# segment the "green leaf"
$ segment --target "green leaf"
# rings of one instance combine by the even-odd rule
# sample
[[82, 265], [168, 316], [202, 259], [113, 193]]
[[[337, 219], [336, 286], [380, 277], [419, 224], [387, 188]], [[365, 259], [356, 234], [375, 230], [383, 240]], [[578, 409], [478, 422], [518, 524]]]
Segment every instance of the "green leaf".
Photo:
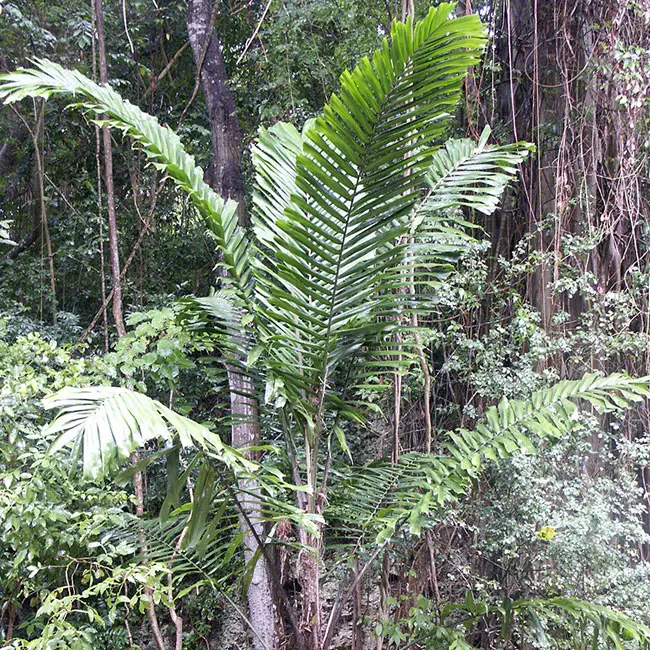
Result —
[[127, 460], [135, 450], [152, 440], [172, 440], [173, 430], [177, 433], [183, 446], [197, 446], [233, 468], [253, 468], [254, 464], [244, 458], [242, 454], [223, 443], [218, 435], [201, 425], [176, 413], [159, 402], [139, 393], [123, 388], [104, 387], [82, 388], [67, 387], [44, 399], [43, 404], [46, 409], [60, 409], [54, 421], [44, 429], [44, 435], [60, 434], [50, 448], [50, 454], [80, 441], [82, 453], [84, 473], [93, 478], [100, 478], [114, 469], [118, 464]]

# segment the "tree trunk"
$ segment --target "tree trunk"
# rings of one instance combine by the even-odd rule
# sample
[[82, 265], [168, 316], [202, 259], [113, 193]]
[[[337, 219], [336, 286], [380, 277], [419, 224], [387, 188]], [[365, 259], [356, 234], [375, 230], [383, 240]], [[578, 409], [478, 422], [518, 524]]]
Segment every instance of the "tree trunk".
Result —
[[[123, 313], [123, 308], [119, 254], [119, 238], [118, 234], [113, 173], [112, 146], [111, 134], [108, 126], [101, 126], [103, 150], [104, 177], [108, 219], [109, 251], [113, 296], [112, 311], [119, 339], [126, 335]], [[104, 29], [102, 0], [92, 0], [93, 14], [97, 36], [97, 54], [100, 85], [107, 85], [108, 79]], [[153, 595], [153, 589], [145, 587], [145, 592], [149, 598], [147, 614], [157, 650], [166, 650], [164, 639], [158, 623]], [[139, 471], [133, 477], [134, 492], [136, 499], [136, 515], [143, 516], [144, 512], [144, 475]], [[138, 461], [137, 451], [131, 459], [134, 466]], [[143, 548], [145, 547], [144, 536], [141, 541]]]
[[206, 182], [221, 196], [237, 201], [240, 221], [243, 225], [248, 225], [248, 219], [246, 215], [245, 190], [240, 161], [241, 136], [233, 94], [227, 84], [227, 75], [222, 53], [221, 43], [213, 32], [213, 25], [216, 11], [211, 8], [210, 0], [189, 0], [187, 22], [188, 34], [207, 107], [211, 134], [211, 154], [209, 167], [206, 173]]
[[[264, 527], [261, 518], [261, 501], [258, 495], [258, 486], [255, 480], [247, 479], [239, 481], [240, 494], [238, 498], [241, 511], [240, 524], [243, 533], [244, 557], [247, 566], [257, 555], [247, 595], [249, 618], [256, 633], [253, 638], [253, 650], [273, 650], [276, 644], [275, 621], [275, 612], [271, 576], [266, 557], [258, 551], [258, 540], [263, 541], [265, 537]], [[232, 443], [235, 448], [248, 447], [260, 441], [260, 431], [258, 405], [256, 399], [253, 395], [250, 380], [234, 367], [229, 367], [228, 376], [232, 419]]]
[[[189, 0], [187, 23], [188, 33], [207, 107], [211, 133], [211, 158], [205, 181], [221, 196], [237, 201], [239, 220], [242, 225], [248, 225], [245, 202], [245, 192], [240, 160], [241, 138], [234, 99], [227, 83], [227, 76], [220, 43], [213, 31], [215, 13], [209, 0]], [[276, 644], [274, 599], [270, 573], [265, 555], [258, 553], [258, 540], [264, 540], [264, 530], [260, 515], [260, 498], [256, 495], [257, 485], [248, 479], [238, 487], [247, 493], [240, 496], [241, 517], [240, 522], [244, 538], [244, 553], [247, 564], [258, 554], [247, 596], [250, 620], [257, 634], [253, 637], [253, 649], [258, 650], [273, 650]], [[259, 442], [260, 430], [258, 406], [250, 380], [235, 367], [229, 367], [228, 372], [232, 419], [232, 445], [237, 448], [251, 447]]]
[[[113, 286], [113, 294], [112, 311], [119, 338], [126, 334], [123, 316], [123, 306], [118, 242], [120, 238], [118, 234], [113, 176], [112, 145], [109, 126], [102, 126], [104, 173], [108, 220], [109, 248], [110, 263]], [[108, 76], [104, 33], [102, 0], [93, 0], [94, 12], [96, 24], [100, 83], [105, 86], [108, 82]]]

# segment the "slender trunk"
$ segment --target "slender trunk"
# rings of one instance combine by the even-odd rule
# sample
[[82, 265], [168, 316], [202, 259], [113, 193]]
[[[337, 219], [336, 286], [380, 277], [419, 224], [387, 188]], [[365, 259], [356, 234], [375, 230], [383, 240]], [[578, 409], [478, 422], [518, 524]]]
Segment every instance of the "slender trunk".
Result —
[[[149, 620], [156, 647], [159, 650], [167, 650], [157, 619], [153, 594], [153, 590], [148, 586], [144, 591], [148, 597], [147, 616]], [[144, 513], [144, 484], [142, 472], [137, 472], [133, 479], [134, 491], [136, 499], [136, 515], [141, 518]], [[146, 541], [143, 533], [140, 538], [140, 543], [144, 552], [146, 550]], [[132, 455], [131, 461], [134, 466], [139, 460], [138, 451]]]
[[[121, 287], [119, 252], [118, 244], [119, 238], [117, 226], [117, 222], [113, 176], [113, 167], [111, 134], [108, 125], [101, 128], [102, 133], [104, 168], [105, 192], [106, 196], [108, 220], [109, 252], [111, 273], [113, 284], [113, 295], [112, 310], [118, 336], [123, 337], [126, 333], [123, 315], [122, 286]], [[99, 74], [100, 84], [104, 85], [108, 84], [108, 77], [104, 30], [102, 0], [93, 0], [97, 37], [97, 47], [99, 66]]]
[[[104, 237], [103, 228], [104, 230], [103, 203], [101, 152], [101, 133], [99, 125], [95, 124], [95, 161], [97, 176], [96, 182], [97, 188], [97, 212], [99, 243], [100, 267], [100, 285], [102, 304], [106, 303], [106, 283]], [[110, 345], [109, 338], [109, 327], [107, 314], [105, 308], [102, 313], [105, 352], [108, 353]], [[92, 63], [93, 81], [97, 81], [97, 45], [95, 39], [92, 39]], [[91, 14], [93, 34], [95, 31], [95, 10]], [[94, 323], [91, 323], [90, 329], [94, 328]]]
[[[119, 339], [126, 335], [123, 313], [122, 288], [119, 255], [117, 222], [113, 173], [112, 146], [110, 127], [102, 126], [101, 130], [103, 149], [104, 176], [108, 221], [109, 253], [111, 274], [113, 286], [112, 291], [113, 298], [112, 311]], [[102, 0], [92, 0], [93, 14], [97, 36], [97, 53], [100, 84], [104, 85], [108, 84], [108, 75], [105, 42]], [[149, 597], [147, 614], [157, 650], [166, 650], [165, 642], [158, 623], [152, 589], [146, 587], [145, 592]], [[144, 478], [142, 472], [137, 472], [133, 478], [134, 493], [136, 498], [136, 514], [141, 517], [144, 513]], [[132, 458], [132, 463], [136, 464], [138, 460], [137, 451]], [[141, 540], [141, 545], [145, 547], [144, 535]]]
[[[261, 514], [261, 502], [256, 481], [245, 479], [239, 481], [239, 505], [241, 509], [240, 524], [243, 534], [244, 558], [247, 565], [251, 562], [255, 562], [247, 595], [250, 620], [258, 635], [253, 637], [253, 649], [258, 650], [274, 650], [276, 641], [275, 626], [275, 612], [271, 577], [266, 557], [258, 551], [258, 540], [264, 540], [265, 534]], [[251, 393], [250, 379], [231, 366], [228, 372], [232, 419], [232, 443], [234, 447], [239, 448], [250, 446], [260, 440], [260, 431], [258, 407], [256, 399]]]
[[[206, 180], [215, 191], [225, 197], [237, 201], [239, 220], [242, 225], [248, 225], [240, 154], [241, 138], [234, 99], [227, 82], [227, 76], [220, 43], [213, 30], [216, 13], [208, 0], [189, 0], [187, 23], [189, 39], [197, 66], [197, 70], [207, 107], [211, 132], [211, 156]], [[258, 553], [258, 540], [264, 540], [265, 536], [261, 515], [261, 502], [257, 492], [258, 486], [253, 480], [240, 481], [240, 525], [243, 533], [244, 555], [247, 563], [257, 557], [247, 595], [250, 620], [258, 634], [253, 639], [253, 649], [258, 650], [272, 650], [276, 647], [275, 613], [271, 575], [265, 554]], [[253, 387], [248, 377], [233, 366], [228, 369], [228, 374], [232, 419], [232, 445], [237, 448], [247, 448], [260, 441], [260, 428], [258, 406]]]
[[42, 241], [45, 245], [48, 261], [50, 280], [50, 285], [52, 296], [52, 322], [56, 325], [57, 307], [56, 284], [52, 244], [50, 236], [45, 199], [44, 176], [44, 150], [41, 144], [44, 125], [44, 103], [42, 101], [38, 110], [34, 129], [31, 133], [35, 152], [36, 169], [39, 200], [40, 220], [42, 231]]
[[[312, 650], [321, 650], [323, 642], [323, 608], [320, 591], [320, 580], [321, 560], [323, 548], [323, 531], [321, 526], [319, 536], [310, 533], [303, 529], [298, 529], [298, 537], [302, 547], [297, 560], [297, 577], [301, 590], [301, 601], [300, 626], [306, 642], [306, 647]], [[324, 488], [318, 489], [315, 482], [310, 482], [314, 493], [314, 497], [304, 493], [297, 493], [297, 506], [311, 514], [322, 515], [324, 510], [325, 498]], [[314, 457], [311, 462], [316, 462]]]

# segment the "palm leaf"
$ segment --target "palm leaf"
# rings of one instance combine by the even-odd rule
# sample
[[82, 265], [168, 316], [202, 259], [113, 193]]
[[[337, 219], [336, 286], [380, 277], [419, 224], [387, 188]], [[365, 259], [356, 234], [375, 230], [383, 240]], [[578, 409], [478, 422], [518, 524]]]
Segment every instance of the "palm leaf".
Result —
[[284, 211], [296, 189], [296, 160], [303, 150], [303, 137], [292, 124], [279, 122], [269, 129], [262, 128], [252, 152], [252, 156], [256, 171], [256, 186], [253, 198], [253, 227], [258, 242], [267, 247], [282, 231], [277, 224], [285, 218]]
[[459, 462], [462, 469], [472, 472], [479, 470], [484, 460], [494, 460], [511, 456], [515, 452], [535, 452], [535, 447], [528, 437], [531, 433], [541, 438], [556, 438], [571, 430], [575, 425], [580, 402], [587, 403], [601, 411], [611, 411], [629, 408], [633, 403], [641, 401], [650, 395], [650, 377], [634, 378], [619, 373], [603, 377], [597, 374], [586, 374], [582, 379], [561, 381], [549, 388], [535, 392], [529, 398], [521, 400], [510, 400], [503, 398], [498, 405], [488, 408], [481, 422], [472, 430], [461, 429], [448, 435], [450, 439], [446, 446], [447, 451]]
[[172, 430], [176, 432], [183, 446], [198, 446], [233, 468], [250, 469], [255, 466], [237, 451], [223, 443], [218, 435], [204, 426], [176, 413], [159, 402], [139, 393], [124, 388], [104, 387], [79, 388], [67, 387], [43, 400], [46, 409], [61, 409], [53, 422], [45, 428], [44, 434], [60, 434], [50, 448], [50, 454], [69, 445], [74, 445], [73, 453], [81, 452], [84, 472], [94, 478], [103, 476], [119, 463], [128, 459], [133, 452], [152, 440], [172, 440]]
[[396, 465], [384, 460], [375, 462], [363, 468], [355, 467], [333, 479], [329, 508], [326, 514], [331, 534], [343, 538], [374, 539], [374, 543], [382, 543], [400, 527], [407, 524], [411, 533], [418, 533], [428, 517], [435, 520], [442, 505], [462, 495], [483, 467], [485, 461], [509, 457], [517, 453], [534, 453], [537, 449], [528, 436], [532, 433], [539, 438], [556, 438], [571, 430], [576, 423], [575, 417], [580, 403], [587, 403], [602, 411], [622, 410], [650, 396], [650, 377], [637, 379], [619, 374], [604, 377], [590, 373], [580, 380], [560, 382], [553, 387], [535, 392], [527, 400], [504, 400], [487, 410], [483, 419], [473, 430], [461, 430], [449, 434], [445, 456], [415, 453], [403, 454]]
[[507, 185], [515, 176], [520, 165], [534, 146], [527, 143], [520, 143], [498, 146], [486, 145], [491, 131], [487, 125], [478, 143], [468, 139], [448, 140], [443, 147], [434, 153], [426, 174], [426, 181], [430, 188], [423, 205], [426, 212], [440, 211], [452, 207], [465, 207], [489, 216], [498, 207], [499, 201]]
[[644, 648], [650, 647], [650, 627], [633, 619], [622, 612], [597, 604], [573, 598], [563, 597], [523, 599], [512, 603], [512, 609], [521, 612], [529, 617], [533, 623], [539, 622], [538, 614], [560, 615], [572, 621], [578, 621], [591, 622], [593, 629], [592, 638], [602, 638], [608, 645], [611, 641], [617, 650], [628, 646], [629, 641], [634, 641]]
[[352, 467], [338, 476], [333, 477], [328, 509], [325, 514], [331, 537], [329, 543], [336, 545], [342, 541], [346, 546], [352, 540], [357, 544], [369, 539], [379, 545], [389, 538], [398, 527], [409, 521], [412, 532], [418, 533], [424, 516], [435, 513], [439, 506], [464, 494], [468, 484], [468, 476], [457, 470], [458, 463], [452, 458], [413, 452], [401, 455], [398, 462], [394, 464], [386, 460], [376, 461], [364, 467]]
[[46, 99], [54, 94], [68, 95], [79, 97], [83, 109], [95, 114], [97, 119], [123, 132], [140, 146], [153, 164], [166, 172], [179, 188], [186, 192], [209, 228], [223, 257], [223, 263], [231, 281], [243, 299], [248, 299], [252, 277], [248, 241], [243, 230], [238, 226], [237, 205], [233, 200], [224, 201], [204, 182], [202, 169], [197, 167], [193, 158], [185, 150], [180, 139], [171, 129], [161, 126], [156, 118], [144, 112], [123, 98], [108, 86], [100, 86], [77, 71], [67, 70], [49, 60], [35, 59], [35, 69], [23, 70], [0, 76], [0, 97], [7, 103], [18, 101], [26, 97], [42, 97]]
[[12, 239], [11, 234], [11, 230], [12, 220], [0, 220], [0, 245], [5, 245], [16, 246], [17, 244]]
[[490, 130], [487, 125], [478, 143], [468, 139], [450, 140], [444, 146], [433, 153], [426, 175], [428, 190], [410, 216], [410, 233], [412, 242], [402, 264], [395, 271], [412, 279], [411, 290], [418, 289], [419, 295], [411, 295], [412, 301], [422, 309], [436, 301], [439, 285], [452, 273], [459, 258], [474, 239], [470, 233], [478, 227], [459, 216], [459, 208], [474, 210], [485, 215], [491, 214], [497, 207], [507, 185], [515, 176], [521, 163], [532, 149], [532, 145], [521, 143], [499, 146], [487, 146]]
[[515, 635], [528, 642], [537, 642], [548, 648], [550, 640], [560, 641], [570, 639], [574, 648], [576, 639], [582, 637], [591, 647], [603, 647], [599, 642], [604, 642], [606, 647], [614, 646], [618, 650], [628, 646], [630, 640], [638, 643], [632, 647], [650, 648], [650, 627], [619, 611], [600, 605], [571, 597], [529, 598], [516, 600], [506, 599], [500, 605], [484, 600], [475, 600], [470, 590], [463, 603], [446, 603], [437, 611], [443, 620], [452, 619], [454, 626], [436, 626], [436, 632], [445, 632], [452, 636], [458, 633], [458, 627], [460, 623], [469, 631], [487, 616], [497, 616], [501, 623], [501, 639], [508, 640], [513, 634], [513, 627], [517, 630]]
[[[390, 272], [403, 251], [395, 243], [407, 228], [408, 217], [423, 184], [431, 145], [438, 143], [448, 124], [450, 114], [460, 95], [461, 82], [468, 67], [477, 61], [484, 43], [483, 28], [475, 15], [449, 19], [453, 5], [442, 4], [414, 27], [410, 24], [393, 24], [390, 47], [387, 41], [371, 59], [364, 59], [354, 71], [342, 75], [340, 95], [335, 95], [303, 137], [302, 150], [292, 161], [299, 147], [295, 133], [285, 137], [285, 147], [276, 147], [272, 164], [286, 175], [283, 201], [258, 200], [259, 221], [281, 231], [272, 238], [264, 231], [272, 262], [260, 276], [259, 295], [273, 324], [273, 348], [277, 357], [277, 372], [298, 368], [287, 381], [302, 379], [302, 387], [321, 385], [338, 360], [338, 341], [343, 340], [348, 348], [353, 340], [358, 344], [377, 332], [375, 317], [382, 310], [389, 311], [400, 296], [387, 290], [396, 284]], [[296, 189], [282, 211], [293, 180]], [[265, 156], [271, 148], [268, 137], [262, 142]], [[273, 167], [266, 160], [262, 175]]]

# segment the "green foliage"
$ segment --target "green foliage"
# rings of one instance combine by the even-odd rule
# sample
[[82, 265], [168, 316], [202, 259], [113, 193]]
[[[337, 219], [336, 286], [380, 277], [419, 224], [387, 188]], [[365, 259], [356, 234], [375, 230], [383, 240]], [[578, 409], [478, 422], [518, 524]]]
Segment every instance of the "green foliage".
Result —
[[110, 125], [130, 136], [142, 147], [150, 162], [164, 170], [177, 185], [187, 193], [199, 212], [205, 219], [224, 257], [224, 265], [236, 287], [245, 295], [250, 276], [250, 269], [246, 268], [246, 241], [237, 224], [236, 204], [232, 201], [225, 201], [215, 194], [203, 180], [202, 170], [196, 166], [193, 158], [186, 153], [179, 138], [171, 129], [161, 126], [157, 119], [141, 111], [109, 87], [100, 86], [76, 71], [66, 71], [57, 64], [44, 60], [39, 60], [37, 70], [14, 73], [5, 77], [1, 95], [6, 102], [18, 101], [26, 96], [48, 97], [54, 93], [80, 95], [83, 99], [82, 107], [98, 116], [108, 114]]
[[[464, 602], [437, 605], [423, 597], [418, 598], [416, 605], [410, 608], [408, 617], [395, 624], [389, 621], [379, 623], [375, 629], [376, 634], [387, 639], [389, 646], [402, 647], [402, 643], [415, 644], [427, 650], [444, 650], [448, 648], [467, 650], [482, 647], [486, 640], [491, 648], [507, 648], [510, 642], [530, 644], [540, 648], [611, 647], [619, 650], [625, 647], [646, 648], [650, 645], [650, 628], [614, 610], [576, 599], [564, 598], [505, 600], [498, 604], [473, 599], [472, 593], [468, 591]], [[477, 640], [468, 643], [467, 638]]]
[[[264, 464], [249, 463], [210, 430], [145, 395], [125, 388], [87, 388], [86, 367], [70, 381], [52, 382], [48, 370], [39, 378], [43, 394], [68, 383], [77, 386], [44, 397], [46, 406], [63, 409], [43, 435], [62, 434], [50, 450], [72, 444], [83, 449], [83, 469], [99, 479], [149, 442], [152, 451], [133, 470], [166, 465], [168, 488], [159, 523], [129, 519], [106, 544], [111, 564], [120, 565], [86, 588], [76, 584], [69, 594], [56, 587], [43, 599], [37, 615], [47, 619], [40, 638], [68, 642], [72, 629], [79, 629], [78, 644], [90, 643], [85, 627], [67, 617], [73, 602], [83, 602], [84, 612], [97, 627], [115, 618], [123, 607], [143, 607], [142, 587], [152, 587], [159, 603], [165, 602], [160, 580], [171, 570], [173, 586], [184, 596], [190, 588], [184, 580], [198, 574], [201, 585], [222, 588], [236, 574], [246, 582], [251, 569], [233, 561], [241, 543], [233, 485], [244, 477], [254, 480], [270, 535], [286, 520], [316, 536], [319, 531], [345, 551], [387, 548], [401, 533], [409, 540], [439, 524], [476, 483], [487, 461], [509, 459], [536, 449], [529, 436], [558, 439], [580, 426], [580, 401], [603, 413], [625, 408], [649, 396], [648, 378], [589, 375], [532, 393], [514, 379], [495, 378], [495, 343], [503, 333], [528, 342], [539, 329], [534, 315], [519, 303], [512, 330], [494, 328], [486, 342], [474, 342], [450, 326], [468, 355], [483, 345], [482, 396], [494, 399], [507, 392], [522, 399], [504, 398], [473, 425], [457, 427], [439, 437], [438, 455], [407, 453], [396, 463], [377, 461], [363, 467], [344, 467], [330, 445], [334, 441], [349, 455], [348, 429], [365, 424], [370, 408], [358, 399], [360, 391], [387, 384], [381, 375], [408, 368], [413, 339], [404, 323], [412, 314], [424, 315], [435, 305], [478, 305], [487, 274], [480, 261], [468, 275], [453, 275], [453, 263], [467, 249], [479, 249], [466, 232], [472, 224], [460, 218], [460, 209], [489, 215], [530, 148], [523, 145], [489, 146], [487, 129], [480, 141], [444, 140], [468, 65], [478, 63], [486, 35], [476, 16], [452, 17], [453, 5], [443, 4], [416, 24], [395, 24], [378, 52], [341, 77], [340, 91], [302, 132], [283, 122], [261, 132], [253, 156], [257, 174], [252, 233], [239, 228], [235, 205], [214, 194], [176, 134], [108, 88], [42, 59], [35, 68], [3, 76], [0, 91], [7, 101], [58, 94], [77, 96], [83, 109], [125, 133], [156, 168], [166, 173], [191, 201], [212, 233], [225, 273], [222, 288], [208, 297], [130, 317], [135, 328], [102, 363], [97, 382], [109, 376], [132, 389], [173, 392], [182, 374], [197, 368], [193, 356], [217, 351], [219, 364], [246, 374], [260, 397], [266, 435], [282, 437], [297, 486], [287, 483], [284, 453], [279, 462], [268, 447]], [[443, 615], [466, 615], [471, 626], [488, 614], [502, 621], [508, 642], [514, 613], [523, 620], [522, 635], [532, 630], [538, 643], [558, 614], [577, 620], [591, 637], [601, 634], [618, 648], [622, 640], [648, 638], [644, 627], [599, 606], [559, 598], [474, 603], [470, 596], [463, 606], [448, 606]], [[377, 630], [380, 636], [438, 647], [468, 648], [469, 627], [435, 619], [433, 605], [420, 603], [405, 622]], [[536, 544], [555, 545], [562, 534], [560, 525], [546, 520], [538, 532], [528, 531]], [[119, 564], [119, 555], [132, 555], [145, 528], [149, 547], [141, 560], [144, 570]], [[44, 451], [29, 451], [41, 466], [62, 467]], [[114, 595], [130, 580], [138, 586], [124, 601]], [[329, 480], [332, 484], [323, 520], [316, 497], [323, 497]], [[210, 459], [224, 460], [230, 471], [218, 477]], [[83, 543], [107, 523], [98, 516]], [[191, 456], [180, 447], [201, 446], [204, 452]], [[531, 370], [527, 376], [535, 388], [544, 381]], [[182, 503], [186, 486], [194, 491], [192, 503]], [[27, 512], [32, 492], [25, 490], [21, 507]], [[230, 424], [242, 414], [233, 413], [218, 424]], [[585, 281], [574, 277], [559, 292]], [[40, 425], [44, 416], [37, 406], [33, 417]], [[75, 361], [67, 354], [62, 364], [72, 367]], [[469, 404], [463, 416], [477, 414]]]
[[65, 388], [44, 400], [44, 406], [49, 409], [60, 409], [56, 418], [45, 430], [45, 435], [60, 434], [50, 449], [51, 454], [68, 445], [82, 448], [84, 470], [90, 477], [97, 478], [129, 458], [133, 452], [152, 440], [172, 440], [171, 427], [175, 431], [184, 447], [199, 446], [229, 465], [247, 465], [242, 455], [221, 442], [219, 436], [205, 427], [175, 412], [145, 395], [124, 388], [97, 387], [93, 388]]
[[532, 145], [517, 144], [497, 147], [486, 145], [492, 130], [486, 126], [478, 143], [468, 139], [450, 140], [433, 157], [427, 172], [427, 181], [430, 187], [426, 205], [429, 211], [440, 211], [446, 208], [461, 206], [488, 215], [496, 210], [507, 183], [516, 175], [518, 166], [525, 158], [527, 151], [533, 150]]
[[[110, 116], [111, 124], [133, 137], [156, 165], [164, 169], [188, 194], [212, 230], [238, 298], [253, 314], [268, 370], [295, 399], [304, 387], [328, 387], [330, 374], [339, 362], [394, 327], [379, 320], [404, 309], [404, 295], [400, 290], [407, 278], [400, 267], [409, 252], [399, 241], [410, 226], [409, 213], [416, 203], [433, 151], [429, 146], [438, 142], [449, 120], [447, 111], [455, 105], [467, 67], [476, 61], [484, 42], [483, 28], [475, 16], [449, 19], [453, 6], [444, 4], [415, 26], [394, 24], [391, 43], [342, 78], [341, 91], [303, 135], [301, 155], [296, 133], [277, 128], [259, 142], [267, 163], [278, 153], [283, 157], [285, 206], [257, 200], [257, 215], [261, 215], [263, 265], [255, 262], [246, 237], [237, 225], [234, 205], [220, 200], [203, 181], [191, 157], [185, 153], [178, 137], [107, 88], [100, 87], [76, 72], [69, 72], [42, 60], [37, 70], [19, 72], [5, 77], [1, 92], [8, 102], [30, 95], [47, 97], [53, 93], [82, 93], [85, 109]], [[310, 414], [311, 405], [296, 403], [295, 409], [321, 428], [325, 390], [314, 413]], [[448, 173], [466, 188], [468, 180], [454, 168]], [[272, 150], [271, 138], [288, 138], [290, 142]], [[497, 164], [496, 183], [503, 189], [503, 170]], [[518, 155], [507, 149], [504, 160], [511, 161]], [[253, 273], [257, 282], [256, 292], [251, 294]], [[461, 201], [466, 189], [450, 202]], [[262, 164], [260, 178], [267, 174]]]
[[11, 220], [4, 220], [0, 222], [0, 245], [7, 245], [12, 246], [17, 244], [11, 238]]
[[449, 441], [444, 446], [445, 456], [412, 453], [403, 455], [397, 464], [380, 461], [363, 468], [351, 468], [343, 481], [334, 487], [330, 509], [331, 525], [337, 530], [336, 521], [340, 522], [339, 534], [363, 539], [369, 532], [376, 534], [375, 544], [383, 544], [399, 528], [407, 523], [410, 534], [420, 534], [422, 528], [440, 520], [449, 501], [455, 501], [468, 489], [471, 479], [479, 475], [485, 461], [508, 458], [514, 455], [536, 453], [536, 447], [527, 435], [554, 440], [570, 432], [577, 422], [578, 402], [589, 403], [604, 411], [621, 409], [650, 396], [650, 378], [634, 379], [619, 375], [604, 377], [586, 374], [581, 380], [560, 382], [551, 388], [538, 391], [525, 400], [509, 400], [505, 398], [496, 406], [490, 407], [473, 430], [461, 430], [449, 433]]
[[[640, 551], [649, 540], [643, 524], [643, 490], [639, 487], [636, 468], [647, 463], [644, 441], [625, 443], [621, 441], [617, 418], [606, 428], [595, 418], [582, 413], [573, 432], [536, 457], [517, 458], [491, 471], [485, 494], [475, 501], [475, 517], [470, 518], [477, 531], [476, 553], [499, 568], [494, 577], [499, 581], [502, 570], [509, 572], [508, 588], [512, 592], [571, 596], [622, 609], [644, 620], [648, 595], [647, 578], [650, 568]], [[550, 539], [544, 540], [541, 532], [550, 527], [556, 534]], [[519, 487], [516, 494], [504, 488], [512, 482]], [[494, 492], [502, 493], [497, 503], [494, 499]]]
[[[70, 472], [74, 465], [64, 465], [47, 452], [53, 438], [41, 431], [48, 418], [41, 404], [42, 398], [66, 385], [89, 386], [103, 381], [106, 367], [99, 358], [93, 360], [73, 355], [70, 349], [31, 334], [8, 343], [0, 339], [0, 503], [0, 523], [3, 530], [0, 545], [0, 571], [3, 577], [0, 592], [5, 610], [22, 608], [22, 631], [40, 632], [45, 623], [37, 617], [36, 611], [48, 596], [66, 584], [73, 589], [80, 586], [81, 573], [96, 561], [105, 566], [119, 565], [130, 552], [119, 546], [103, 546], [98, 556], [98, 543], [108, 527], [120, 522], [130, 499], [125, 492], [103, 484], [88, 484], [78, 473]], [[87, 630], [80, 629], [76, 638], [64, 623], [51, 621], [43, 632], [43, 638], [62, 636], [74, 645], [87, 637]]]

